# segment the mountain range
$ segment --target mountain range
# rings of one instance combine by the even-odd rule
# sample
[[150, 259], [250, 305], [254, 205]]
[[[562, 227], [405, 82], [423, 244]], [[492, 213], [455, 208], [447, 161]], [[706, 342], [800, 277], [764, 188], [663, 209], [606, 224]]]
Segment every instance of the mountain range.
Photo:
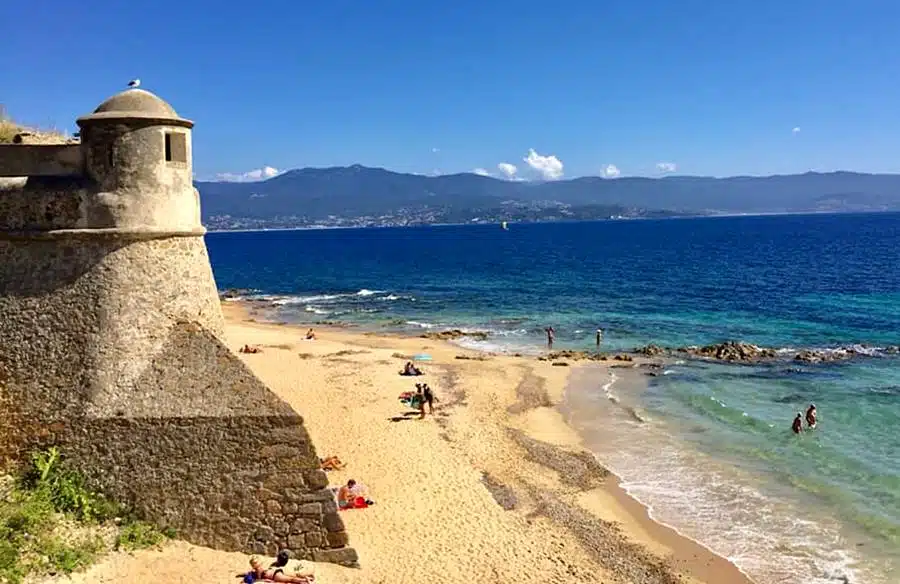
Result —
[[382, 169], [355, 165], [347, 167], [294, 169], [260, 182], [196, 182], [202, 201], [203, 217], [208, 221], [223, 217], [240, 218], [260, 222], [289, 217], [299, 225], [362, 217], [413, 217], [413, 222], [468, 221], [483, 216], [516, 218], [523, 213], [534, 215], [535, 220], [550, 217], [599, 218], [614, 214], [637, 216], [657, 213], [678, 215], [744, 213], [875, 211], [900, 210], [900, 175], [836, 172], [758, 177], [742, 176], [725, 178], [674, 176], [659, 178], [628, 177], [612, 179], [589, 177], [544, 182], [510, 181], [468, 173], [436, 176], [397, 173]]

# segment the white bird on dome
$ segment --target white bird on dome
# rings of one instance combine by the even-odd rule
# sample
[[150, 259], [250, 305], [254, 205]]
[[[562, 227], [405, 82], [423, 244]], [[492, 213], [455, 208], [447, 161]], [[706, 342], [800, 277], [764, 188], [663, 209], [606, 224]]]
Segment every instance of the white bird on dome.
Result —
[[135, 88], [139, 87], [141, 82], [140, 79], [133, 79], [128, 83], [128, 87], [131, 88]]

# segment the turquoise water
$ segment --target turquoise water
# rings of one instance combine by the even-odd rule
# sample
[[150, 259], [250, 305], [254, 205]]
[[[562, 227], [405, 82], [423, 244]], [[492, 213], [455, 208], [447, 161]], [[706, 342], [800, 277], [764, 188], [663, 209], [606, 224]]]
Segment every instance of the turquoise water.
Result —
[[[455, 226], [424, 228], [213, 234], [207, 240], [219, 288], [244, 288], [277, 318], [299, 322], [345, 321], [368, 328], [409, 332], [455, 327], [489, 331], [488, 341], [467, 343], [474, 348], [531, 352], [542, 351], [544, 326], [554, 325], [559, 347], [592, 348], [595, 328], [604, 327], [606, 349], [627, 349], [644, 344], [685, 345], [736, 339], [777, 347], [824, 348], [861, 344], [876, 347], [900, 344], [900, 215], [878, 215], [765, 217], [512, 226], [509, 232], [490, 226]], [[894, 584], [900, 581], [900, 359], [873, 351], [873, 356], [840, 363], [807, 366], [784, 362], [763, 366], [720, 365], [694, 361], [672, 363], [661, 377], [620, 374], [614, 383], [591, 369], [575, 372], [569, 398], [570, 416], [596, 454], [622, 477], [629, 492], [652, 507], [653, 515], [728, 557], [761, 582], [860, 582]], [[788, 431], [792, 417], [814, 401], [820, 414], [820, 428], [798, 437]]]

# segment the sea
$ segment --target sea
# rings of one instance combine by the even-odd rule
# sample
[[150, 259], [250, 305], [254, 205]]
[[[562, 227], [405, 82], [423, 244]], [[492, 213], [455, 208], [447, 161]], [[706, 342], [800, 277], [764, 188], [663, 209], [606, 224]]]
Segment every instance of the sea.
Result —
[[[531, 224], [430, 226], [417, 227], [210, 233], [206, 239], [219, 289], [241, 289], [240, 298], [257, 301], [276, 321], [347, 323], [363, 329], [413, 334], [454, 328], [490, 333], [485, 341], [459, 340], [470, 349], [537, 354], [545, 350], [545, 326], [556, 329], [556, 348], [594, 349], [595, 331], [602, 327], [604, 351], [625, 351], [651, 343], [672, 347], [738, 340], [783, 350], [855, 348], [855, 358], [814, 365], [783, 358], [767, 364], [726, 364], [672, 357], [660, 371], [613, 369], [611, 374], [590, 365], [573, 369], [562, 411], [600, 461], [619, 476], [626, 491], [649, 507], [651, 516], [728, 558], [758, 583], [825, 583], [896, 584], [900, 581], [900, 357], [883, 349], [900, 344], [900, 214], [793, 215]], [[789, 431], [793, 417], [812, 403], [818, 407], [819, 426], [798, 436]]]

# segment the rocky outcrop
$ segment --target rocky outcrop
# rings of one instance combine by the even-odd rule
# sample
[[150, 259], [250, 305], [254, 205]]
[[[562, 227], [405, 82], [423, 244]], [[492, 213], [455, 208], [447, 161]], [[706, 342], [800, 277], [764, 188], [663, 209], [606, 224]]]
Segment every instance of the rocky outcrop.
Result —
[[699, 347], [691, 346], [679, 348], [675, 351], [693, 356], [731, 362], [757, 362], [776, 358], [778, 355], [775, 349], [742, 342], [729, 341], [724, 343]]
[[488, 337], [488, 333], [483, 331], [463, 331], [459, 329], [448, 330], [435, 332], [429, 332], [421, 334], [419, 338], [424, 338], [436, 340], [452, 340], [464, 337], [480, 340], [486, 340]]
[[670, 354], [670, 350], [659, 346], [654, 344], [648, 344], [648, 345], [641, 347], [634, 350], [635, 353], [649, 357], [663, 356]]

